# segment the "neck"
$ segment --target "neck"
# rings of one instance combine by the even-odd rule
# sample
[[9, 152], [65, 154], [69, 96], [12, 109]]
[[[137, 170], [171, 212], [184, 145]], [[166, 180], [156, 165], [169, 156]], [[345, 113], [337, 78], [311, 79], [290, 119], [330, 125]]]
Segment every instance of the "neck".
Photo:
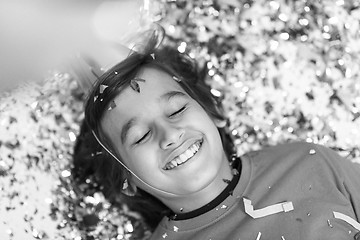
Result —
[[222, 163], [217, 175], [209, 184], [199, 191], [188, 195], [180, 196], [175, 198], [171, 198], [161, 199], [163, 203], [171, 209], [175, 213], [183, 213], [190, 212], [199, 208], [207, 204], [217, 197], [228, 185], [223, 179], [231, 180], [233, 176], [231, 168], [225, 154], [223, 158], [223, 163]]

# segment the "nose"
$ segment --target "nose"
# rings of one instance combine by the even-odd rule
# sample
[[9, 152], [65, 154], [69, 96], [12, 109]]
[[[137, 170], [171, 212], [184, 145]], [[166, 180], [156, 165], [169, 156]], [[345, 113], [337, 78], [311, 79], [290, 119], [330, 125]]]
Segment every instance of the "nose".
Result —
[[162, 122], [160, 128], [161, 128], [160, 147], [165, 150], [173, 147], [177, 147], [180, 143], [181, 144], [184, 133], [184, 129], [183, 128], [170, 123]]

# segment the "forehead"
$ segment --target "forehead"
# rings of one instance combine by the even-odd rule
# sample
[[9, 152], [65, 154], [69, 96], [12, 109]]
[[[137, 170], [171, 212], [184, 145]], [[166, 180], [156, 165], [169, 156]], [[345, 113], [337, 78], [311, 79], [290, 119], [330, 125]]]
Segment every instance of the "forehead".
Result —
[[180, 85], [174, 80], [172, 75], [162, 70], [152, 67], [145, 67], [140, 70], [136, 77], [137, 78], [145, 80], [146, 81], [137, 81], [140, 88], [140, 92], [136, 91], [130, 87], [127, 87], [114, 99], [119, 100], [124, 100], [129, 98], [144, 99], [155, 99], [159, 98], [163, 94], [170, 91], [178, 91], [186, 93]]
[[166, 99], [160, 97], [165, 94], [174, 91], [182, 92], [186, 95], [188, 95], [177, 82], [173, 79], [171, 75], [161, 70], [154, 68], [149, 67], [141, 69], [141, 70], [136, 77], [146, 80], [145, 82], [139, 81], [138, 82], [140, 89], [140, 93], [134, 90], [129, 86], [125, 88], [116, 96], [114, 100], [116, 107], [110, 111], [106, 111], [103, 119], [103, 123], [108, 123], [112, 121], [119, 123], [123, 122], [133, 117], [138, 117], [142, 115], [146, 116], [146, 112], [150, 110], [152, 107], [156, 107]]

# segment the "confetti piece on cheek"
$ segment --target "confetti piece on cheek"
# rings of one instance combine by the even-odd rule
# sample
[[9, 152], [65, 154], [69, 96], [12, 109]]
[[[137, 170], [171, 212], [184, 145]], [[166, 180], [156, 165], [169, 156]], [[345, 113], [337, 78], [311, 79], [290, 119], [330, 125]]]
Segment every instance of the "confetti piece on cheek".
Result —
[[256, 240], [260, 240], [262, 234], [261, 233], [260, 231], [257, 236]]

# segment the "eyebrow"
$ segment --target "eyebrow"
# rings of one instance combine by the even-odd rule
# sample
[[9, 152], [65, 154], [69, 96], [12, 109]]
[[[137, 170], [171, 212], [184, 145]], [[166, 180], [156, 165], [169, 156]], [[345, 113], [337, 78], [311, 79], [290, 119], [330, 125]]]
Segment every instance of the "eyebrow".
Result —
[[[129, 130], [134, 126], [137, 121], [137, 119], [135, 116], [128, 121], [126, 123], [122, 128], [121, 131], [121, 141], [123, 145], [125, 141], [126, 141]], [[183, 93], [178, 91], [170, 91], [160, 96], [160, 101], [169, 101], [177, 97], [184, 97], [187, 95]]]
[[165, 100], [170, 101], [172, 98], [177, 97], [183, 97], [187, 96], [183, 93], [178, 91], [171, 91], [169, 92], [168, 92], [160, 96], [160, 100], [163, 101]]

